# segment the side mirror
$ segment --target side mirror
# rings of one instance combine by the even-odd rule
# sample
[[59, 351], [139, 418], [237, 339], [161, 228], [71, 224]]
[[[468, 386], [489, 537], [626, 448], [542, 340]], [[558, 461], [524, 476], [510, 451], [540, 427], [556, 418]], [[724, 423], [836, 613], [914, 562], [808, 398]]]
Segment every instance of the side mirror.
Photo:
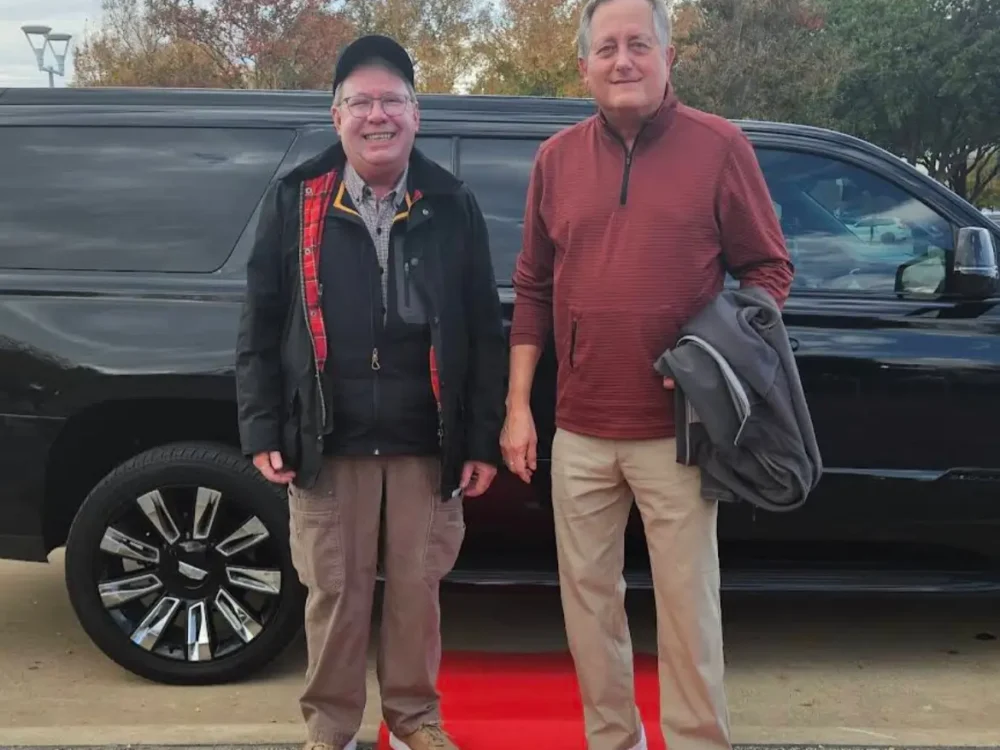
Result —
[[1000, 269], [991, 232], [984, 227], [964, 227], [959, 229], [952, 275], [952, 287], [954, 292], [963, 297], [977, 299], [984, 299], [992, 296], [1000, 290]]

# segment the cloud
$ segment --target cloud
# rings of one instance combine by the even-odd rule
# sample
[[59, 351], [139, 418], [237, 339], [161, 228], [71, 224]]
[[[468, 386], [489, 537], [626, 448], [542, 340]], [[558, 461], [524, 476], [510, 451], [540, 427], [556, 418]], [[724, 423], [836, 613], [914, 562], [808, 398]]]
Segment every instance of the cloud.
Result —
[[46, 73], [38, 71], [31, 48], [21, 29], [24, 24], [48, 25], [56, 32], [70, 33], [73, 37], [65, 63], [65, 78], [55, 77], [55, 86], [63, 86], [73, 78], [73, 48], [83, 37], [85, 30], [95, 29], [101, 19], [101, 0], [0, 0], [0, 88], [9, 87], [48, 86], [48, 77]]

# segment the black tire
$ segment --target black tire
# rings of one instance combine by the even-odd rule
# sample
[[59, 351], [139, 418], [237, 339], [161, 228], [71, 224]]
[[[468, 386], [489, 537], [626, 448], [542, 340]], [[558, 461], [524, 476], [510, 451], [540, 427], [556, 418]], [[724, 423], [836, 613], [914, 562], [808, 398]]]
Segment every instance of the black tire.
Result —
[[[177, 443], [151, 449], [119, 465], [88, 494], [71, 526], [66, 547], [66, 583], [71, 604], [85, 632], [106, 655], [128, 671], [155, 682], [182, 685], [218, 684], [248, 678], [278, 656], [296, 636], [302, 625], [304, 591], [292, 565], [288, 536], [288, 514], [284, 491], [265, 480], [241, 454], [228, 446], [200, 443]], [[159, 638], [150, 635], [147, 649], [130, 640], [138, 625], [156, 606], [176, 603], [174, 613]], [[202, 636], [196, 660], [190, 660], [186, 633], [192, 623]], [[170, 517], [155, 523], [149, 517], [149, 508], [166, 509]], [[242, 550], [231, 533], [238, 528], [246, 533], [238, 539], [257, 541]], [[120, 543], [115, 553], [101, 549], [105, 536]], [[113, 589], [98, 590], [104, 578], [120, 579]], [[250, 614], [256, 619], [247, 627], [238, 628], [241, 614]], [[161, 586], [138, 599], [136, 589], [155, 587], [158, 580]], [[131, 596], [130, 600], [106, 605], [105, 598]], [[133, 561], [125, 547], [138, 551], [145, 561]], [[120, 585], [121, 578], [132, 578], [133, 590]], [[234, 564], [245, 557], [251, 563], [245, 567]], [[251, 605], [259, 597], [263, 605]]]

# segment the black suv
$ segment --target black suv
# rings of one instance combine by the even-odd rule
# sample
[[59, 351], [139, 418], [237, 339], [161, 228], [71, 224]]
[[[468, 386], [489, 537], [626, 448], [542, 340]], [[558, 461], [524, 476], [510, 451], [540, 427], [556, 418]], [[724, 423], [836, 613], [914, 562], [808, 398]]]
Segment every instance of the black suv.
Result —
[[[0, 459], [0, 557], [46, 562], [51, 551], [66, 544], [66, 584], [80, 622], [99, 647], [121, 665], [153, 680], [178, 683], [217, 682], [247, 676], [281, 651], [300, 625], [303, 593], [290, 563], [283, 494], [260, 478], [238, 449], [233, 367], [245, 263], [268, 182], [333, 142], [328, 93], [11, 88], [0, 93]], [[721, 553], [727, 590], [902, 591], [1000, 591], [1000, 455], [991, 438], [1000, 419], [1000, 319], [995, 226], [979, 211], [906, 163], [868, 144], [837, 133], [784, 124], [743, 122], [758, 155], [797, 270], [785, 315], [828, 470], [805, 508], [790, 514], [757, 513], [747, 504], [726, 505], [720, 515]], [[511, 315], [510, 279], [518, 248], [529, 167], [541, 140], [594, 112], [589, 100], [423, 96], [419, 148], [470, 184], [486, 213], [505, 314]], [[466, 582], [555, 584], [556, 576], [545, 457], [553, 431], [555, 365], [550, 348], [540, 365], [534, 399], [543, 465], [531, 487], [502, 472], [488, 496], [468, 503], [468, 536], [454, 579]], [[625, 574], [632, 586], [650, 582], [640, 520], [634, 517]]]

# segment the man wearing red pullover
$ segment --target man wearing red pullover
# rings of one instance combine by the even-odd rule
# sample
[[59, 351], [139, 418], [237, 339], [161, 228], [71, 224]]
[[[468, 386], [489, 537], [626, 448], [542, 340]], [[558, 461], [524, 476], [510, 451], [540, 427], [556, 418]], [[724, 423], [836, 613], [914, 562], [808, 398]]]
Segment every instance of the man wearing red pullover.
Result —
[[646, 740], [633, 696], [631, 639], [624, 611], [624, 532], [634, 496], [644, 523], [656, 598], [662, 730], [669, 750], [728, 750], [731, 746], [724, 678], [715, 503], [700, 498], [700, 469], [677, 464], [671, 386], [652, 369], [655, 359], [676, 341], [680, 327], [723, 289], [726, 270], [745, 286], [763, 287], [783, 306], [793, 273], [778, 221], [752, 147], [739, 128], [723, 119], [680, 104], [668, 78], [675, 51], [670, 43], [670, 15], [662, 0], [590, 0], [582, 13], [578, 43], [580, 69], [600, 113], [552, 137], [539, 148], [528, 188], [522, 251], [512, 278], [517, 292], [512, 331], [507, 416], [501, 442], [507, 466], [527, 482], [536, 468], [536, 436], [529, 397], [539, 354], [550, 331], [554, 331], [558, 362], [556, 432], [552, 448], [552, 495], [562, 599], [567, 633], [581, 688], [589, 750], [642, 750]]

